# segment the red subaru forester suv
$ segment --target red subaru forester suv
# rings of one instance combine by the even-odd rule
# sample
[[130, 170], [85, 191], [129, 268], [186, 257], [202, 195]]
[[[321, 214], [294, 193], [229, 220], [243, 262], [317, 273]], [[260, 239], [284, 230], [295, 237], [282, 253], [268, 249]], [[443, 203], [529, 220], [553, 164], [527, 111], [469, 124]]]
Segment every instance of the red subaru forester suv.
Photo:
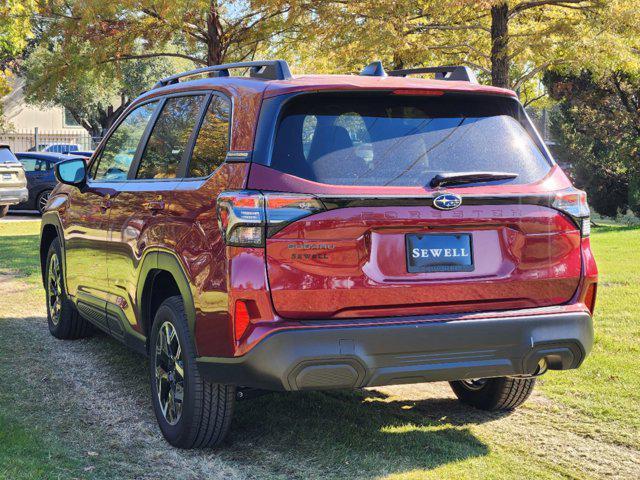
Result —
[[[448, 381], [461, 401], [481, 409], [513, 409], [531, 393], [536, 376], [549, 369], [564, 370], [578, 367], [592, 348], [597, 272], [589, 241], [589, 213], [585, 193], [575, 189], [553, 159], [512, 91], [479, 85], [466, 67], [438, 67], [386, 72], [377, 61], [357, 75], [292, 76], [286, 63], [278, 60], [213, 66], [166, 78], [133, 102], [109, 132], [89, 162], [76, 158], [56, 164], [57, 185], [43, 214], [40, 252], [50, 331], [57, 338], [79, 338], [97, 326], [147, 356], [153, 407], [162, 433], [172, 445], [185, 448], [214, 446], [223, 440], [229, 429], [235, 400], [258, 390], [350, 389], [391, 384]], [[233, 69], [248, 69], [248, 76], [229, 76]], [[430, 72], [436, 79], [409, 77]]]

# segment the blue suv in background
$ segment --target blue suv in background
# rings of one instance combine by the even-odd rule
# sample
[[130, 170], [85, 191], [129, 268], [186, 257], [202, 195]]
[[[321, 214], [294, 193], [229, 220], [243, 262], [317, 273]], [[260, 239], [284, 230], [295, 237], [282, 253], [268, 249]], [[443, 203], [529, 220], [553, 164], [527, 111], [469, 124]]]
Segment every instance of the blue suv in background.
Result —
[[55, 186], [57, 182], [54, 176], [53, 166], [58, 162], [76, 157], [59, 153], [37, 152], [19, 152], [14, 154], [22, 164], [24, 169], [27, 180], [27, 187], [29, 195], [27, 200], [19, 204], [12, 206], [10, 210], [37, 210], [42, 213], [52, 190]]

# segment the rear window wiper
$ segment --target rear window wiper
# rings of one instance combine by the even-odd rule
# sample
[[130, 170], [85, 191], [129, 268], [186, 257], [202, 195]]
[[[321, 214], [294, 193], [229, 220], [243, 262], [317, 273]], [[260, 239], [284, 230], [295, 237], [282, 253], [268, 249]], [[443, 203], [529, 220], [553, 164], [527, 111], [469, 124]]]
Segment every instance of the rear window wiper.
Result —
[[444, 173], [434, 176], [430, 182], [430, 187], [435, 188], [447, 185], [457, 185], [480, 182], [487, 182], [501, 180], [507, 180], [516, 178], [519, 174], [506, 172], [462, 172], [454, 173]]

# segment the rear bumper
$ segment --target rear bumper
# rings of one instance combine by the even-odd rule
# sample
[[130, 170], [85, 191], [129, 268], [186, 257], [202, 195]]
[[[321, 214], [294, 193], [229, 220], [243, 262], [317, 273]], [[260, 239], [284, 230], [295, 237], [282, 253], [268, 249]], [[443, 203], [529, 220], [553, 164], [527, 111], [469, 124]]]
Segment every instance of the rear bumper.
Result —
[[10, 189], [4, 188], [0, 188], [0, 205], [11, 205], [23, 202], [27, 200], [29, 196], [27, 188], [14, 188]]
[[550, 369], [577, 369], [591, 349], [593, 342], [593, 328], [591, 316], [585, 312], [506, 317], [490, 319], [434, 321], [400, 324], [373, 324], [364, 326], [305, 328], [278, 331], [266, 337], [244, 356], [233, 358], [199, 357], [198, 366], [201, 374], [212, 381], [243, 386], [276, 390], [291, 390], [349, 388], [395, 384], [534, 374], [541, 359], [545, 358]]

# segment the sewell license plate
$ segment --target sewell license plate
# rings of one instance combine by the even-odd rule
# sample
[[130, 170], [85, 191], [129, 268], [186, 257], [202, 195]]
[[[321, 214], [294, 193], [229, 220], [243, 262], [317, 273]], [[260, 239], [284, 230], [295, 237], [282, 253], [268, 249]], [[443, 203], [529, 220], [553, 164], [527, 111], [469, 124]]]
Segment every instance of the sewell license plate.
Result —
[[428, 272], [462, 272], [474, 270], [473, 261], [471, 234], [406, 234], [406, 243], [407, 269], [409, 273]]
[[2, 176], [2, 180], [5, 181], [11, 181], [12, 177], [12, 174], [8, 173], [3, 173]]

